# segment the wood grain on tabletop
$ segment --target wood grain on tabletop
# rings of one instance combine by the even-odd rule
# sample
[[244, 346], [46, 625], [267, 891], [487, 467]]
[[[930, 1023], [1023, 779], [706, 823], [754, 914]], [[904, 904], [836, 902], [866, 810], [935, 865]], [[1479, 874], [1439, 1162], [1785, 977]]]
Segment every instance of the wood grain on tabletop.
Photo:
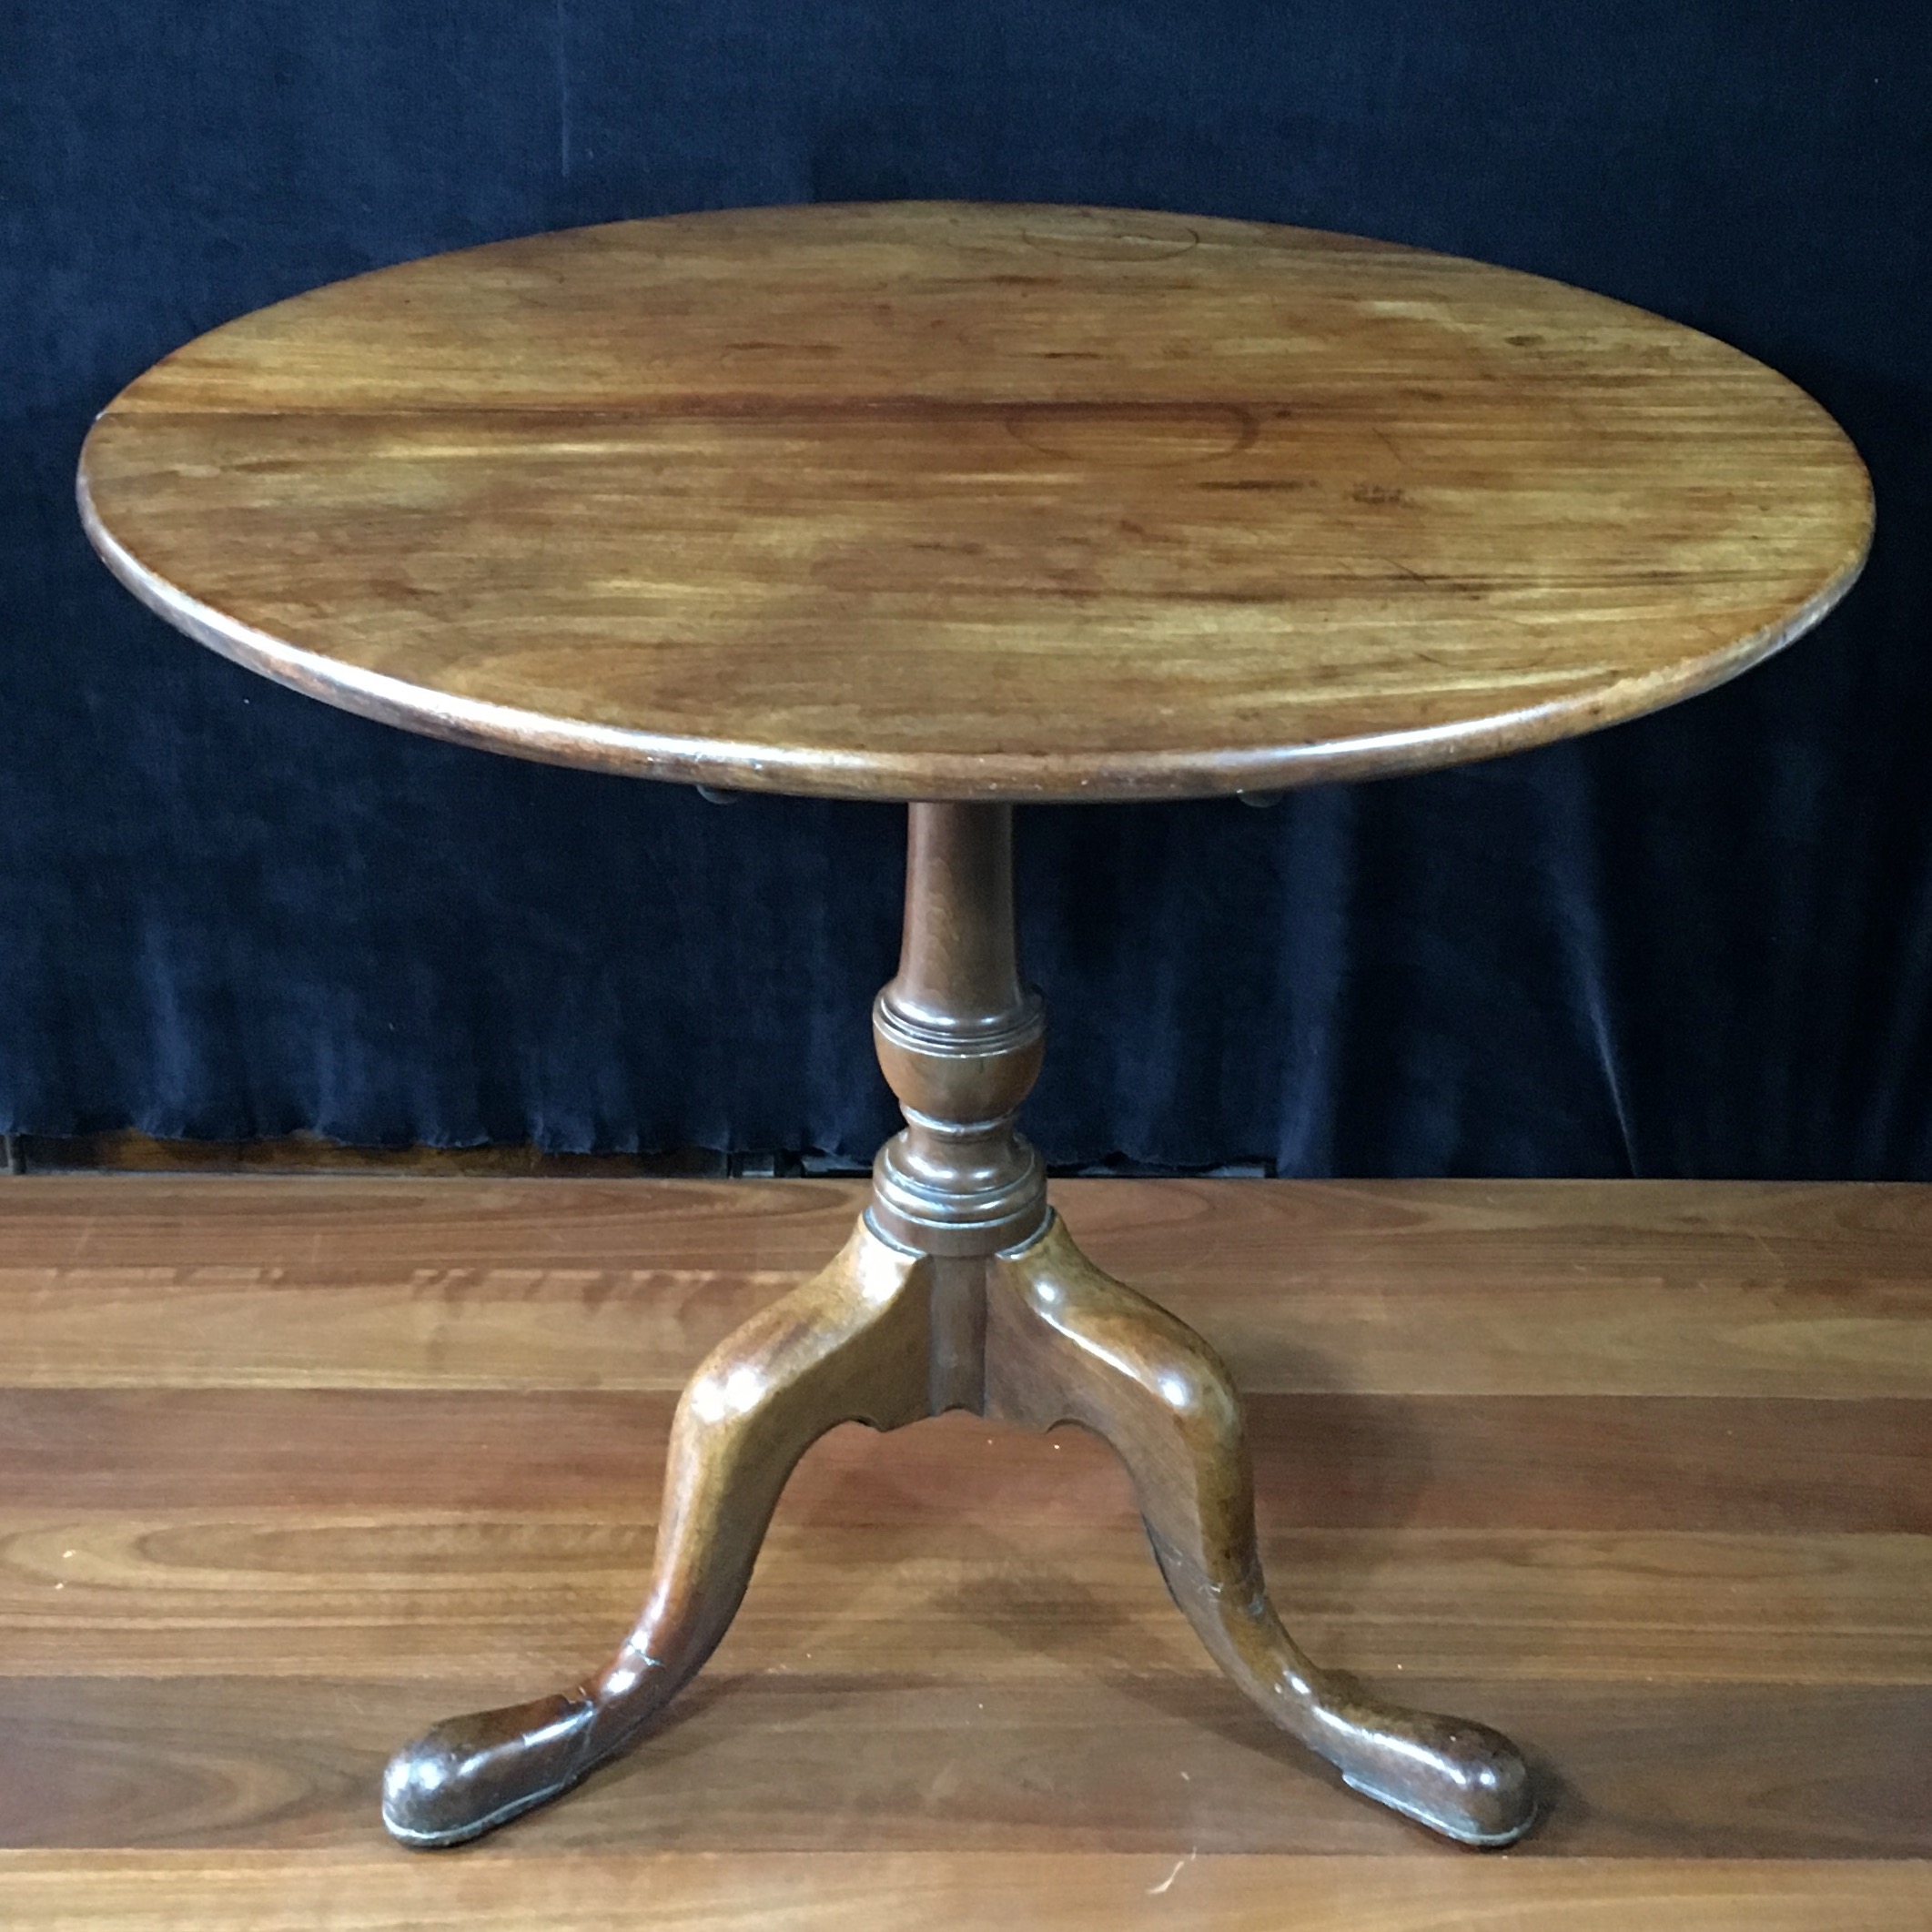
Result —
[[1730, 347], [1649, 314], [1535, 277], [1397, 246], [1281, 227], [1155, 213], [936, 203], [744, 210], [612, 224], [437, 256], [329, 286], [226, 325], [165, 359], [108, 407], [83, 452], [82, 506], [97, 547], [135, 593], [197, 638], [302, 690], [393, 723], [529, 756], [766, 790], [868, 796], [1061, 798], [1204, 795], [1425, 766], [1558, 738], [1669, 703], [1735, 673], [1807, 628], [1854, 581], [1870, 537], [1870, 489], [1849, 441], [1799, 389]]
[[743, 1611], [711, 1667], [634, 1755], [480, 1850], [421, 1860], [384, 1844], [373, 1801], [383, 1756], [425, 1718], [546, 1686], [599, 1656], [636, 1608], [673, 1390], [707, 1342], [825, 1258], [858, 1199], [842, 1184], [70, 1177], [0, 1185], [0, 1914], [22, 1927], [601, 1924], [621, 1898], [703, 1927], [842, 1925], [869, 1914], [954, 1926], [1275, 1925], [1419, 1928], [1444, 1924], [1795, 1927], [1932, 1926], [1932, 1556], [1924, 1359], [1932, 1197], [1911, 1188], [1454, 1183], [1085, 1182], [1057, 1189], [1070, 1223], [1107, 1266], [1187, 1307], [1251, 1391], [1264, 1553], [1279, 1600], [1312, 1651], [1395, 1692], [1504, 1726], [1555, 1780], [1550, 1818], [1508, 1858], [1457, 1853], [1355, 1798], [1223, 1684], [1164, 1595], [1112, 1457], [1078, 1431], [1037, 1438], [959, 1415], [884, 1437], [842, 1428], [810, 1452], [782, 1504]]

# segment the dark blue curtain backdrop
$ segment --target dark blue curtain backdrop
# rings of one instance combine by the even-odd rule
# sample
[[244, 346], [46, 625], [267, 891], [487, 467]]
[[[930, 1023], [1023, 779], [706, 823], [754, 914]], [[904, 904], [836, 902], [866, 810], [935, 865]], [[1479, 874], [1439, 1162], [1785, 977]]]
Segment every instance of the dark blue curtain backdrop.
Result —
[[1932, 1176], [1932, 15], [1916, 4], [1475, 0], [198, 0], [0, 4], [0, 1127], [232, 1137], [313, 1129], [356, 1141], [526, 1139], [559, 1149], [724, 1146], [867, 1153], [895, 1120], [870, 1057], [866, 1005], [895, 955], [903, 824], [891, 808], [759, 800], [720, 810], [679, 789], [530, 765], [439, 745], [332, 712], [222, 663], [145, 615], [93, 560], [75, 522], [70, 477], [90, 414], [160, 354], [225, 319], [335, 278], [424, 253], [567, 224], [736, 204], [915, 195], [1132, 204], [1329, 226], [1474, 255], [1580, 283], [1709, 330], [1793, 375], [1848, 426], [1876, 478], [1880, 533], [1866, 579], [1838, 615], [1771, 666], [1688, 706], [1590, 740], [1445, 774], [1300, 794], [1269, 814], [1225, 804], [1033, 809], [1020, 817], [1027, 945], [1056, 1026], [1028, 1128], [1055, 1162], [1277, 1160], [1284, 1172]]

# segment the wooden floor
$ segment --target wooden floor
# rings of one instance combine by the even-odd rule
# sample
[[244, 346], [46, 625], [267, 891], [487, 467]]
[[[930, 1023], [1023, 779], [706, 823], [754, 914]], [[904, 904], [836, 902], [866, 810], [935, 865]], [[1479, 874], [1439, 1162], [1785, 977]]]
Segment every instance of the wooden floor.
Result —
[[1094, 1258], [1167, 1301], [1219, 1346], [1249, 1395], [1267, 1561], [1290, 1623], [1319, 1657], [1512, 1733], [1544, 1767], [1547, 1820], [1510, 1854], [1460, 1852], [1354, 1797], [1222, 1684], [1165, 1597], [1109, 1454], [1077, 1431], [1035, 1439], [956, 1416], [889, 1437], [841, 1429], [811, 1452], [786, 1496], [741, 1618], [709, 1671], [638, 1750], [567, 1800], [465, 1853], [409, 1855], [383, 1837], [375, 1795], [386, 1751], [433, 1717], [558, 1686], [604, 1655], [636, 1605], [675, 1390], [710, 1343], [833, 1251], [860, 1197], [846, 1183], [106, 1177], [0, 1179], [0, 1925], [126, 1927], [914, 1927], [1680, 1928], [1932, 1927], [1932, 1189], [1613, 1184], [1067, 1182], [1057, 1199]]

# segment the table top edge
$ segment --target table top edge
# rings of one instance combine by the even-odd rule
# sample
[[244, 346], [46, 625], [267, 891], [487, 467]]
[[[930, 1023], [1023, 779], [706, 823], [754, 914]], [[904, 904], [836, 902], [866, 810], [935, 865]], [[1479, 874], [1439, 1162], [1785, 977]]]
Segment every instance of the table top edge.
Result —
[[1777, 652], [1816, 626], [1854, 587], [1869, 557], [1874, 525], [1868, 518], [1861, 547], [1837, 572], [1779, 621], [1714, 652], [1559, 700], [1440, 725], [1303, 744], [1152, 753], [901, 754], [754, 743], [650, 732], [530, 712], [422, 686], [291, 644], [205, 605], [143, 564], [106, 527], [94, 505], [84, 460], [76, 473], [76, 496], [85, 533], [110, 572], [146, 607], [192, 640], [270, 681], [369, 720], [448, 743], [529, 761], [735, 792], [894, 803], [931, 800], [1071, 804], [1204, 800], [1414, 773], [1495, 757], [1630, 721], [1721, 685]]

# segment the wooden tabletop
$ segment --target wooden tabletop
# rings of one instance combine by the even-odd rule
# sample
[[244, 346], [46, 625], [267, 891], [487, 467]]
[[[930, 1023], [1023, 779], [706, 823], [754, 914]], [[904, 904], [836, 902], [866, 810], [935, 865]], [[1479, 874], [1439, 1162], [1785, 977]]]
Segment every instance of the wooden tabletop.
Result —
[[877, 797], [1117, 798], [1209, 794], [1428, 766], [1562, 737], [1649, 710], [1720, 682], [1807, 629], [1855, 580], [1870, 538], [1869, 483], [1843, 432], [1794, 385], [1727, 346], [1636, 309], [1534, 277], [1391, 245], [1259, 224], [1083, 208], [885, 203], [701, 214], [569, 231], [428, 258], [328, 287], [215, 329], [140, 377], [101, 416], [83, 451], [80, 501], [96, 547], [134, 592], [192, 636], [290, 685], [389, 723], [525, 756], [759, 790]]

